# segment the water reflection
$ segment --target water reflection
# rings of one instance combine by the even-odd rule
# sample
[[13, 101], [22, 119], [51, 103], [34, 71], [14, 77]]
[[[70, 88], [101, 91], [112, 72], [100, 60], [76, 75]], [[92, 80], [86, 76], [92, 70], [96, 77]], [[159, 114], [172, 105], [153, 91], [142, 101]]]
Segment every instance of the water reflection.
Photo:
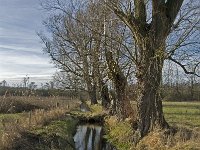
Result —
[[78, 125], [77, 131], [74, 137], [75, 146], [76, 150], [116, 150], [109, 144], [104, 142], [102, 136], [102, 126], [94, 125], [80, 125], [79, 127]]

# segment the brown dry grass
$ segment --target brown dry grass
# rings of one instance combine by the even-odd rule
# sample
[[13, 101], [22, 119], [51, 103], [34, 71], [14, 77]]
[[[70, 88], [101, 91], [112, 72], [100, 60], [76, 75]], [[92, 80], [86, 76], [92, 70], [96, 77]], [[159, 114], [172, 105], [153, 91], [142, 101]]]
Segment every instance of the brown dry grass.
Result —
[[[150, 133], [139, 142], [136, 147], [135, 148], [134, 141], [138, 142], [139, 140], [139, 133], [134, 131], [128, 119], [123, 122], [119, 122], [115, 116], [112, 116], [106, 119], [106, 139], [114, 145], [120, 150], [132, 150], [130, 149], [137, 150], [178, 150], [200, 150], [200, 137], [199, 114], [199, 107], [200, 103], [190, 103], [192, 102], [183, 103], [165, 102], [164, 109], [165, 115], [167, 119], [173, 129], [169, 133], [169, 130], [167, 131], [156, 130], [156, 131]], [[135, 105], [133, 102], [133, 108]]]
[[[3, 146], [6, 149], [11, 149], [11, 148], [16, 140], [17, 139], [21, 138], [22, 134], [22, 133], [27, 132], [35, 128], [38, 128], [46, 125], [50, 123], [51, 121], [56, 120], [62, 119], [66, 114], [68, 112], [72, 109], [76, 107], [77, 107], [78, 101], [76, 100], [71, 101], [61, 98], [62, 99], [56, 98], [48, 98], [43, 99], [32, 97], [12, 97], [4, 98], [2, 97], [0, 101], [0, 102], [5, 104], [1, 105], [9, 109], [9, 106], [14, 105], [15, 110], [18, 110], [18, 106], [20, 109], [22, 113], [16, 114], [1, 114], [0, 119], [1, 123], [0, 128], [0, 146], [3, 150]], [[38, 106], [36, 107], [29, 107], [31, 106]], [[1, 110], [8, 110], [2, 108]], [[22, 112], [23, 111], [29, 111], [27, 112]], [[39, 108], [41, 109], [36, 109]]]
[[152, 132], [147, 136], [143, 138], [137, 146], [137, 149], [142, 150], [199, 150], [200, 148], [200, 133], [196, 132], [196, 131], [185, 128], [178, 128], [176, 133], [173, 135], [166, 134], [162, 131], [156, 131]]
[[133, 141], [138, 141], [139, 135], [137, 135], [137, 131], [135, 132], [132, 127], [130, 122], [129, 121], [119, 122], [115, 116], [111, 116], [111, 117], [106, 118], [105, 122], [106, 134], [105, 138], [112, 144], [116, 146], [117, 149], [122, 150], [200, 150], [200, 134], [199, 130], [191, 129], [184, 127], [179, 127], [174, 130], [174, 129], [169, 132], [169, 130], [166, 131], [158, 130], [155, 131], [150, 133], [141, 140], [139, 142], [136, 146]]
[[76, 101], [69, 98], [61, 97], [36, 97], [34, 96], [30, 97], [26, 96], [22, 97], [16, 96], [10, 96], [8, 97], [0, 96], [0, 113], [19, 113], [25, 111], [30, 111], [36, 109], [43, 109], [47, 110], [59, 106], [69, 105], [70, 102]]

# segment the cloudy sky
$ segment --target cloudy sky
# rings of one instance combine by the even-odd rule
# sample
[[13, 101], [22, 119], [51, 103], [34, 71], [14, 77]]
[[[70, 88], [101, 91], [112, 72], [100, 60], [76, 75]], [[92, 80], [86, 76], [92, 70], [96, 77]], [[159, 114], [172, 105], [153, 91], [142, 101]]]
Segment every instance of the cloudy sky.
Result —
[[56, 70], [50, 62], [50, 60], [42, 51], [42, 45], [36, 33], [44, 29], [42, 23], [45, 14], [43, 10], [41, 9], [40, 5], [39, 0], [0, 0], [0, 82], [3, 80], [9, 81], [13, 81], [20, 80], [27, 75], [34, 80], [38, 80], [49, 79]]

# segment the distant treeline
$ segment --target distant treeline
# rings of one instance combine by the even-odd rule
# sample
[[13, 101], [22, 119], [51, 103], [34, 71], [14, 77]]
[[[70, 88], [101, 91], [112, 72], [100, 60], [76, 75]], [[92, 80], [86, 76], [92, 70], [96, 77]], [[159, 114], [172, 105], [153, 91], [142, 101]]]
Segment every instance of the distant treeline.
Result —
[[196, 83], [194, 84], [183, 84], [167, 85], [163, 85], [161, 93], [162, 94], [162, 98], [165, 100], [172, 101], [200, 101], [200, 83]]
[[[162, 85], [161, 91], [160, 92], [162, 100], [171, 101], [200, 101], [200, 83], [191, 84], [187, 83], [175, 83], [173, 84], [166, 84]], [[134, 100], [134, 98], [136, 95], [137, 89], [136, 85], [133, 85], [129, 86], [129, 98]]]
[[[20, 87], [0, 87], [0, 96], [5, 96], [3, 95], [10, 96], [39, 96], [43, 97], [60, 96], [69, 97], [74, 98], [87, 99], [88, 95], [85, 91], [72, 90], [68, 89], [69, 90], [53, 89], [31, 89]], [[200, 101], [200, 83], [190, 84], [179, 84], [181, 83], [172, 85], [167, 84], [163, 85], [161, 89], [161, 96], [163, 100], [172, 101]], [[130, 85], [128, 89], [129, 89], [129, 93], [128, 95], [130, 100], [135, 100], [134, 98], [136, 95], [137, 90], [136, 85]], [[110, 94], [112, 91], [114, 90], [110, 90]]]

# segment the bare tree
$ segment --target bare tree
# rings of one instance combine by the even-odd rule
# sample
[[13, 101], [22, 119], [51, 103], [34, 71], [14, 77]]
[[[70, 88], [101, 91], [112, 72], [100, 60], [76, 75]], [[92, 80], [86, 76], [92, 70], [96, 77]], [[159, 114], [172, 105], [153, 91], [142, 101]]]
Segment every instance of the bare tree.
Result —
[[[199, 77], [197, 73], [199, 66], [199, 41], [195, 40], [199, 38], [199, 6], [198, 1], [189, 0], [182, 8], [183, 0], [154, 0], [150, 1], [142, 0], [115, 0], [109, 1], [105, 0], [87, 1], [70, 1], [70, 7], [65, 7], [63, 0], [57, 0], [53, 5], [46, 3], [45, 8], [49, 10], [56, 10], [54, 15], [45, 23], [52, 34], [52, 40], [45, 37], [41, 37], [45, 44], [47, 52], [56, 66], [67, 73], [82, 78], [86, 85], [92, 104], [96, 103], [97, 97], [97, 89], [103, 89], [104, 81], [109, 77], [114, 84], [117, 97], [115, 110], [117, 115], [123, 119], [133, 114], [130, 102], [127, 98], [127, 80], [129, 76], [136, 77], [137, 85], [137, 94], [136, 98], [137, 104], [137, 127], [142, 137], [156, 128], [170, 128], [164, 117], [162, 107], [162, 103], [160, 95], [161, 90], [162, 74], [165, 60], [169, 59], [181, 67], [186, 74], [194, 74]], [[191, 71], [187, 66], [191, 62], [195, 65]], [[104, 61], [107, 63], [107, 69]], [[192, 46], [193, 50], [189, 50]]]
[[[168, 50], [166, 48], [166, 40], [176, 25], [180, 23], [179, 18], [176, 20], [177, 15], [180, 10], [184, 0], [173, 1], [175, 0], [154, 0], [150, 1], [140, 0], [133, 0], [119, 1], [121, 0], [108, 1], [104, 0], [105, 4], [111, 10], [127, 25], [131, 32], [133, 37], [134, 42], [136, 45], [136, 49], [133, 50], [134, 52], [133, 58], [136, 69], [136, 76], [138, 84], [137, 97], [137, 107], [138, 111], [137, 117], [138, 129], [141, 133], [141, 137], [145, 136], [149, 132], [156, 128], [168, 128], [169, 126], [164, 117], [162, 107], [162, 103], [160, 97], [160, 86], [162, 79], [162, 72], [165, 59], [169, 59], [180, 65], [186, 73], [191, 74], [195, 74], [195, 70], [191, 71], [186, 70], [185, 65], [184, 65], [171, 56], [181, 45], [176, 42], [177, 46], [173, 49]], [[192, 26], [188, 30], [184, 30], [187, 38], [199, 22], [199, 18], [195, 18], [198, 20], [194, 20]], [[184, 35], [179, 36], [181, 37], [178, 43], [184, 43], [180, 41], [185, 41]], [[181, 22], [184, 18], [180, 18]], [[195, 64], [198, 66], [199, 62]], [[196, 15], [193, 12], [192, 15]]]
[[6, 87], [7, 85], [7, 81], [5, 80], [3, 80], [0, 85], [3, 87]]
[[28, 88], [27, 87], [29, 83], [29, 79], [30, 79], [27, 74], [26, 77], [25, 76], [22, 80], [22, 83], [24, 88]]
[[[76, 9], [66, 12], [62, 9], [63, 7], [59, 1], [57, 1], [57, 5], [48, 5], [48, 8], [54, 8], [57, 10], [62, 10], [60, 14], [55, 14], [46, 21], [45, 24], [52, 34], [53, 39], [47, 39], [44, 35], [39, 35], [45, 44], [45, 50], [49, 55], [58, 68], [70, 75], [74, 75], [78, 77], [83, 79], [85, 83], [91, 100], [91, 104], [97, 104], [97, 93], [101, 92], [103, 85], [101, 85], [104, 77], [102, 69], [105, 68], [105, 63], [101, 61], [102, 53], [100, 48], [102, 36], [101, 31], [103, 32], [103, 19], [101, 22], [102, 17], [98, 15], [99, 13], [95, 11], [97, 13], [92, 13], [95, 7], [92, 3], [86, 7], [85, 5]], [[105, 95], [105, 90], [101, 95], [104, 93]]]

